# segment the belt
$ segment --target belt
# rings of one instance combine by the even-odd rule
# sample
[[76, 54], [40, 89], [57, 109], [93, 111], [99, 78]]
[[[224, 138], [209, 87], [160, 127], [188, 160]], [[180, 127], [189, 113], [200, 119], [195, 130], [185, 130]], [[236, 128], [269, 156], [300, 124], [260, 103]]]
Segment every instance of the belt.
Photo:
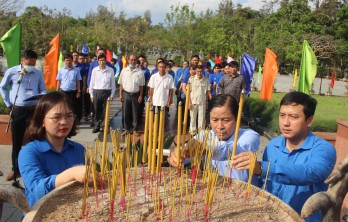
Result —
[[122, 91], [130, 96], [133, 96], [140, 93], [138, 92], [140, 91], [136, 92], [131, 93], [124, 90]]
[[17, 105], [14, 106], [12, 107], [18, 109], [31, 110], [35, 108], [35, 104], [34, 106], [15, 106]]
[[92, 91], [103, 92], [108, 92], [112, 90], [110, 89], [95, 89]]

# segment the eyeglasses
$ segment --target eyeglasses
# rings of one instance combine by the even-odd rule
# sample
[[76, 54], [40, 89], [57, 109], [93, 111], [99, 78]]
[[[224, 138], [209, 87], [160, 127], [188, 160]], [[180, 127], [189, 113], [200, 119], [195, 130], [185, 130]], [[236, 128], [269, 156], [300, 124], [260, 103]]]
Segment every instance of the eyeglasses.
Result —
[[76, 118], [76, 115], [72, 113], [68, 113], [70, 114], [63, 115], [59, 115], [51, 117], [44, 117], [47, 118], [57, 123], [62, 121], [64, 119], [67, 121], [71, 122], [72, 121]]

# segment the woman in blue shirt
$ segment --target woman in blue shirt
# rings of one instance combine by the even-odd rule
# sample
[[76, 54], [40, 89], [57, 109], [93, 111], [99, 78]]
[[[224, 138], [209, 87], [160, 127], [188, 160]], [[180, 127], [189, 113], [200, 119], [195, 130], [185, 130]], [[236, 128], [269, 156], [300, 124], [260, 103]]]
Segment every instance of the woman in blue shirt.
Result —
[[[249, 170], [233, 170], [230, 166], [229, 159], [232, 152], [236, 126], [236, 119], [238, 112], [238, 105], [235, 99], [230, 95], [218, 95], [212, 99], [209, 105], [210, 119], [211, 130], [208, 135], [203, 132], [200, 134], [195, 136], [195, 139], [202, 141], [206, 138], [203, 136], [207, 136], [207, 145], [214, 141], [214, 147], [210, 165], [216, 168], [221, 176], [232, 177], [246, 182], [249, 177]], [[258, 150], [260, 142], [260, 137], [256, 132], [250, 129], [240, 129], [237, 144], [236, 154], [237, 154], [249, 151], [254, 152]], [[175, 150], [168, 156], [169, 165], [177, 166], [178, 159]], [[256, 185], [256, 180], [252, 182]]]
[[25, 185], [25, 194], [29, 203], [30, 209], [40, 199], [52, 190], [69, 182], [76, 180], [80, 182], [84, 181], [85, 174], [84, 157], [85, 148], [80, 144], [72, 141], [67, 138], [76, 134], [76, 125], [75, 116], [73, 112], [73, 106], [67, 96], [60, 92], [51, 92], [41, 98], [36, 107], [34, 115], [29, 125], [28, 130], [29, 135], [32, 142], [28, 143], [20, 152], [19, 157], [19, 169]]

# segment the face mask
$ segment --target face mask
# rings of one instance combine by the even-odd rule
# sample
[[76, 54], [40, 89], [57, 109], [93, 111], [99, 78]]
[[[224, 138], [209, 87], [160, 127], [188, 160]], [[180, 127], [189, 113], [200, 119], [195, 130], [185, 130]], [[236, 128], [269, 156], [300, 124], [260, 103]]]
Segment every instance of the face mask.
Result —
[[25, 65], [24, 68], [24, 70], [28, 73], [34, 72], [35, 67], [33, 66]]
[[129, 67], [133, 69], [137, 68], [136, 67], [136, 65], [132, 66], [133, 65], [129, 64]]

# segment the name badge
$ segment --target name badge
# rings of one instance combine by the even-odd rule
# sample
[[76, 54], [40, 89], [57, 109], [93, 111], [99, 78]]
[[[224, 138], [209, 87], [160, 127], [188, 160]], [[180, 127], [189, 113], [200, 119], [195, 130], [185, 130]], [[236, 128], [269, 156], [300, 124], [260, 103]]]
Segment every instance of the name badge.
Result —
[[31, 89], [26, 89], [25, 94], [27, 97], [33, 96], [33, 90]]

